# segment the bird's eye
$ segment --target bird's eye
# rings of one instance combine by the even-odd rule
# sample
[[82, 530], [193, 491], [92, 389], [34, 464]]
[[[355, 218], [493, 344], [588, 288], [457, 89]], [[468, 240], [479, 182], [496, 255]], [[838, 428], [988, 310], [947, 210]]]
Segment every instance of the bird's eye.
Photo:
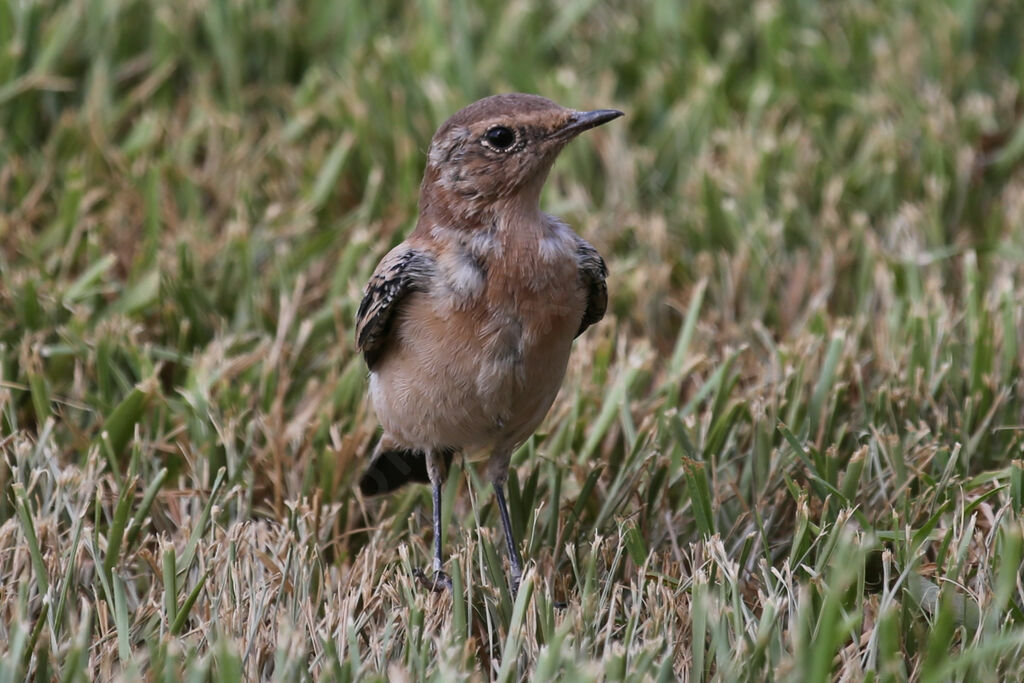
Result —
[[483, 138], [486, 145], [498, 151], [509, 151], [516, 142], [516, 133], [511, 129], [504, 126], [494, 126], [487, 130]]

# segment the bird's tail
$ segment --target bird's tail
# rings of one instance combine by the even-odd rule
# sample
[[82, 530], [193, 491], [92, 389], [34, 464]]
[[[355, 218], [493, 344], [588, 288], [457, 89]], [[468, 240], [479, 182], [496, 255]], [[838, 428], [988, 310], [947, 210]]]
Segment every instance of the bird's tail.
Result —
[[[359, 483], [360, 490], [364, 496], [374, 496], [391, 492], [408, 483], [429, 483], [425, 451], [392, 447], [382, 444], [377, 450], [370, 464], [361, 476]], [[441, 451], [444, 464], [444, 476], [446, 476], [457, 449], [447, 448]]]

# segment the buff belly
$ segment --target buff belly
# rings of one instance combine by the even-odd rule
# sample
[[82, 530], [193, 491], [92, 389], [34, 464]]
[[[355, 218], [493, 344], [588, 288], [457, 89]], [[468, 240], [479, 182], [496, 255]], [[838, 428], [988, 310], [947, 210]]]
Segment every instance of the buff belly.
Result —
[[561, 385], [582, 307], [564, 307], [542, 318], [527, 316], [528, 325], [517, 314], [490, 314], [482, 320], [466, 314], [441, 309], [427, 300], [411, 306], [397, 323], [393, 346], [370, 375], [370, 396], [381, 423], [391, 437], [407, 447], [418, 450], [440, 447], [457, 447], [472, 455], [495, 447], [512, 448], [528, 438], [547, 413]]

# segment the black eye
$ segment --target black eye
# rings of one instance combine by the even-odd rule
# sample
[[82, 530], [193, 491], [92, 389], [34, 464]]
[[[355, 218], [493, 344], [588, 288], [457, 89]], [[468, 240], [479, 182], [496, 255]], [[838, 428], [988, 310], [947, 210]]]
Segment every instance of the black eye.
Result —
[[484, 139], [487, 145], [498, 151], [507, 151], [516, 143], [516, 136], [513, 130], [504, 126], [494, 126], [487, 130], [484, 135]]

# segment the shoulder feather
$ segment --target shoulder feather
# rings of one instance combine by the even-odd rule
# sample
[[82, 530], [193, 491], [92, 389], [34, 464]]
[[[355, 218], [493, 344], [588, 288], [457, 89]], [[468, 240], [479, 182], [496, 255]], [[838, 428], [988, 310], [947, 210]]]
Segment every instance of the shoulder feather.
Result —
[[606, 312], [608, 299], [606, 280], [608, 273], [606, 265], [596, 248], [581, 238], [577, 238], [577, 254], [580, 277], [587, 293], [587, 305], [580, 326], [576, 334], [577, 338], [581, 334], [590, 326], [601, 320]]
[[382, 259], [368, 282], [364, 296], [358, 309], [356, 321], [356, 348], [363, 354], [368, 366], [372, 369], [389, 340], [393, 321], [404, 299], [412, 292], [423, 291], [434, 266], [434, 259], [424, 252], [413, 248], [404, 243], [397, 246]]

